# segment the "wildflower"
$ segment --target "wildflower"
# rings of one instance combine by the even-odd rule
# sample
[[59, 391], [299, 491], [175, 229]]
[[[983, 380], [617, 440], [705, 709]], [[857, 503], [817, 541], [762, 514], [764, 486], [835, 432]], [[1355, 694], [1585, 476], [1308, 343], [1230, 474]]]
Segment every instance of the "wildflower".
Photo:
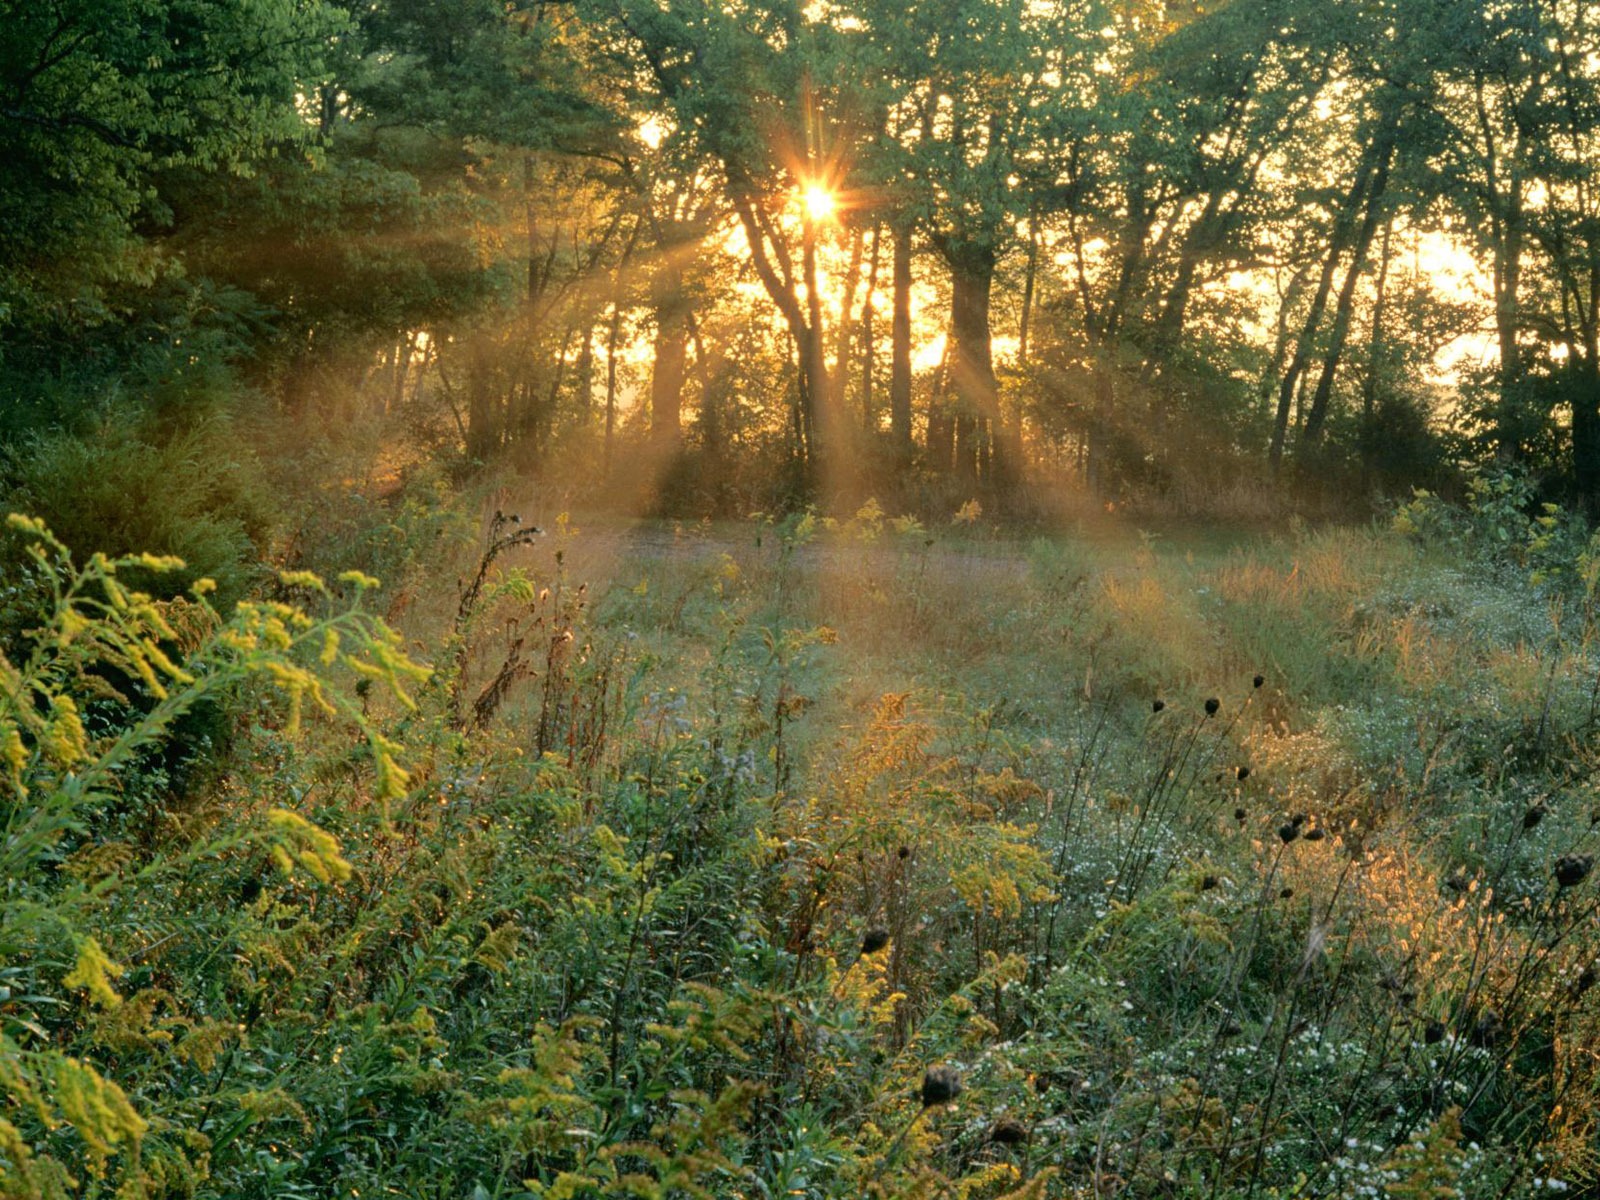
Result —
[[1220, 700], [1215, 697], [1210, 697], [1205, 701], [1204, 706], [1205, 713], [1208, 717], [1215, 716], [1220, 708]]
[[922, 1105], [926, 1108], [950, 1103], [961, 1093], [963, 1085], [960, 1073], [952, 1067], [931, 1067], [926, 1070], [922, 1083], [920, 1093]]
[[1251, 773], [1251, 768], [1248, 766], [1241, 766], [1237, 768], [1236, 775], [1237, 779], [1242, 782], [1248, 779]]
[[876, 953], [884, 948], [890, 940], [889, 932], [881, 928], [873, 928], [866, 932], [861, 943], [860, 956], [864, 957]]
[[1557, 859], [1554, 869], [1556, 879], [1560, 888], [1571, 888], [1583, 882], [1591, 872], [1594, 864], [1594, 857], [1590, 855], [1567, 854]]

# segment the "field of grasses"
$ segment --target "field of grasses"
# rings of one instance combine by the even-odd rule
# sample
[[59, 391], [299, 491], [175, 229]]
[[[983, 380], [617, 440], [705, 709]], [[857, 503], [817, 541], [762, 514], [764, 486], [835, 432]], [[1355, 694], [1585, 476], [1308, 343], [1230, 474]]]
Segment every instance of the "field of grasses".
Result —
[[974, 519], [933, 527], [877, 511], [710, 526], [482, 523], [446, 509], [402, 512], [367, 542], [304, 546], [262, 599], [221, 615], [175, 562], [71, 558], [41, 525], [15, 518], [4, 535], [31, 564], [0, 595], [0, 1195], [7, 1197], [1501, 1197], [1599, 1187], [1596, 843], [1600, 664], [1592, 551], [1579, 525], [1484, 483], [1465, 512], [1423, 497], [1388, 526], [1222, 539], [1097, 525], [1019, 536]]

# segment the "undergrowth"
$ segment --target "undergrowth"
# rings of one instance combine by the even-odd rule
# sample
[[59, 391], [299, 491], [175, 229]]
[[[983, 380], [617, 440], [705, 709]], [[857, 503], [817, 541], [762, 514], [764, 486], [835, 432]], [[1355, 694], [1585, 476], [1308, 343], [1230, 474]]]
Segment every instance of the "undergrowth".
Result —
[[[866, 507], [853, 519], [585, 534], [564, 520], [541, 534], [498, 512], [455, 589], [412, 575], [382, 592], [365, 576], [280, 575], [271, 597], [220, 613], [175, 560], [95, 556], [80, 565], [41, 523], [14, 517], [9, 535], [29, 572], [5, 594], [11, 634], [0, 660], [0, 1195], [19, 1196], [884, 1197], [1538, 1195], [1600, 1184], [1594, 1123], [1597, 649], [1586, 533], [1558, 512], [1503, 530], [1515, 507], [1491, 487], [1464, 513], [1419, 500], [1394, 531], [1321, 531], [1198, 556], [1153, 540], [1008, 542], [967, 511], [962, 528], [931, 528]], [[430, 507], [397, 523], [386, 561], [412, 565], [448, 519]], [[226, 729], [196, 742], [183, 719], [208, 704]]]

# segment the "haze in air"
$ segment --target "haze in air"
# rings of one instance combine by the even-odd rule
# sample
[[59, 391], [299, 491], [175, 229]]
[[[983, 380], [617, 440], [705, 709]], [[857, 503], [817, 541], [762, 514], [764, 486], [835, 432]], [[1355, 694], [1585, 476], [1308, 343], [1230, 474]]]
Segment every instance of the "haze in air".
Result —
[[0, 835], [0, 1197], [967, 1198], [1539, 1197], [1600, 1190], [1600, 900], [1592, 874], [1600, 838], [1600, 10], [1582, 0], [568, 0], [0, 0]]

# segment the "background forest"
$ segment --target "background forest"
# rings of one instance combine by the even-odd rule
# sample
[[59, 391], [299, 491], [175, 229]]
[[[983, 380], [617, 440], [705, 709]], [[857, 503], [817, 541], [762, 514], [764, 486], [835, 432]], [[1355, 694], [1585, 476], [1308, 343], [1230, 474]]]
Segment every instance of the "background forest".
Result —
[[1600, 9], [1581, 0], [929, 0], [925, 3], [655, 0], [0, 0], [0, 629], [0, 1198], [311, 1197], [1012, 1200], [1106, 1197], [1533, 1197], [1600, 1190], [1600, 794]]
[[[1551, 499], [1600, 500], [1600, 205], [1592, 178], [1600, 127], [1600, 29], [1581, 2], [1225, 3], [573, 3], [64, 3], [8, 7], [0, 161], [0, 320], [8, 487], [43, 509], [80, 478], [74, 447], [92, 441], [126, 490], [160, 479], [203, 444], [297, 443], [321, 429], [419, 449], [456, 470], [500, 462], [583, 504], [720, 516], [876, 495], [891, 508], [943, 512], [974, 496], [1028, 513], [1053, 489], [1187, 509], [1359, 508], [1366, 496], [1449, 480], [1470, 463], [1526, 464]], [[192, 515], [263, 535], [238, 505], [250, 471], [188, 482]]]

